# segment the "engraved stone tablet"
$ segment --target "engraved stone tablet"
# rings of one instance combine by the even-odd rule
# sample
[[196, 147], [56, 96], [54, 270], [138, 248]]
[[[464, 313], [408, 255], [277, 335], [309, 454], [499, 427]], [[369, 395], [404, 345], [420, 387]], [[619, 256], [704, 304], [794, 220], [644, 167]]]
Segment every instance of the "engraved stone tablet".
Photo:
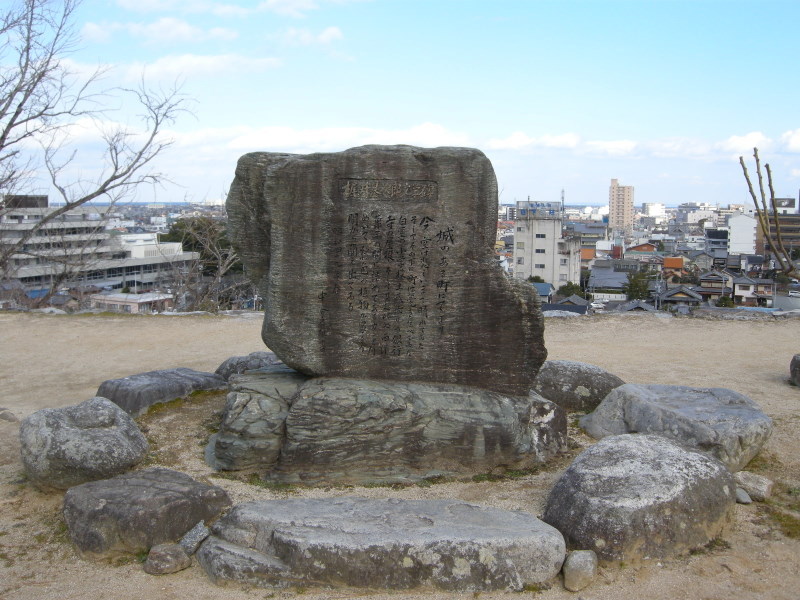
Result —
[[373, 379], [413, 380], [471, 385], [511, 394], [526, 395], [546, 355], [543, 340], [543, 320], [533, 287], [508, 279], [493, 259], [497, 211], [497, 184], [490, 161], [478, 150], [466, 148], [425, 149], [407, 146], [365, 146], [338, 153], [303, 155], [252, 153], [240, 158], [227, 203], [232, 240], [265, 300], [264, 341], [288, 366], [307, 374]]

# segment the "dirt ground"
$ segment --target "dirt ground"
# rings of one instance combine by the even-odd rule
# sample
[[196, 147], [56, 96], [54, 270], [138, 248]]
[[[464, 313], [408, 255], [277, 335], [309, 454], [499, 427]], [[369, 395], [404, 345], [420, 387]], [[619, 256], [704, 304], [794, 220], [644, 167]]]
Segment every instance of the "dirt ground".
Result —
[[[800, 389], [787, 384], [789, 360], [800, 351], [800, 320], [770, 321], [722, 321], [642, 315], [584, 317], [546, 320], [546, 342], [550, 359], [570, 359], [596, 364], [631, 382], [726, 387], [751, 396], [774, 420], [775, 430], [765, 449], [749, 468], [775, 480], [777, 492], [769, 503], [736, 506], [736, 523], [713, 548], [701, 549], [689, 556], [639, 565], [604, 567], [592, 586], [576, 594], [565, 591], [558, 580], [547, 590], [469, 594], [316, 589], [274, 590], [212, 584], [196, 564], [181, 573], [158, 577], [145, 574], [138, 560], [91, 562], [79, 558], [70, 544], [60, 512], [62, 494], [41, 494], [26, 483], [19, 457], [18, 424], [0, 420], [0, 597], [8, 600], [137, 598], [142, 599], [238, 600], [260, 598], [332, 599], [362, 597], [372, 600], [533, 597], [547, 599], [667, 600], [796, 599], [800, 588], [800, 456]], [[211, 372], [227, 357], [264, 349], [260, 336], [260, 315], [222, 316], [71, 316], [0, 313], [0, 404], [20, 419], [41, 408], [71, 405], [91, 398], [102, 381], [150, 370], [183, 366]], [[352, 495], [373, 497], [450, 498], [541, 514], [548, 489], [570, 459], [569, 455], [538, 474], [497, 481], [466, 481], [401, 488], [323, 488], [275, 490], [217, 476], [202, 461], [203, 447], [224, 395], [203, 395], [139, 418], [152, 444], [147, 464], [169, 466], [225, 488], [236, 502], [257, 498]], [[571, 429], [572, 456], [592, 440]]]

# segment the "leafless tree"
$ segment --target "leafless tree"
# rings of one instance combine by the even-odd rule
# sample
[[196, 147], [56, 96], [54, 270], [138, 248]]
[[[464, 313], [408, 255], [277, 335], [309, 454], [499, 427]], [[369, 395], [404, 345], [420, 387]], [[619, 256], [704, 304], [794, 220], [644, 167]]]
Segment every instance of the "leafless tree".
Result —
[[[148, 89], [143, 82], [135, 89], [99, 89], [104, 72], [100, 67], [87, 76], [72, 68], [68, 58], [74, 51], [78, 40], [73, 21], [80, 0], [12, 0], [0, 15], [0, 216], [9, 208], [2, 198], [29, 190], [38, 174], [44, 173], [48, 185], [55, 189], [63, 204], [44, 215], [37, 225], [22, 237], [0, 246], [0, 272], [4, 271], [11, 257], [45, 224], [79, 206], [100, 198], [112, 203], [130, 194], [141, 184], [156, 184], [166, 180], [164, 175], [155, 170], [154, 161], [172, 142], [163, 138], [163, 130], [185, 111], [186, 100], [176, 88], [161, 90]], [[92, 177], [68, 177], [67, 171], [75, 162], [76, 150], [69, 146], [69, 129], [77, 124], [79, 119], [89, 119], [100, 128], [103, 152]], [[111, 117], [110, 104], [124, 102], [129, 105], [131, 97], [140, 107], [138, 130], [115, 123]]]
[[[776, 202], [771, 169], [768, 163], [764, 163], [764, 171], [766, 172], [768, 195], [765, 190], [763, 173], [758, 152], [758, 148], [754, 148], [754, 156], [758, 181], [759, 196], [757, 196], [743, 157], [739, 159], [748, 188], [755, 207], [758, 223], [763, 236], [771, 251], [778, 263], [781, 271], [790, 277], [800, 278], [800, 270], [792, 260], [791, 252], [784, 244], [779, 214]], [[774, 223], [774, 233], [770, 225]]]

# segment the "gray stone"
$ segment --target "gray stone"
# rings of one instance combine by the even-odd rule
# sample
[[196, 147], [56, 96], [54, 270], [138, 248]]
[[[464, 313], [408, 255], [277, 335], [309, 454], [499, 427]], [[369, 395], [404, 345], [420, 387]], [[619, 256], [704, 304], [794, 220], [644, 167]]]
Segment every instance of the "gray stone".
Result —
[[172, 543], [167, 544], [160, 544], [152, 547], [143, 566], [145, 572], [152, 575], [159, 575], [175, 573], [188, 568], [191, 564], [191, 559], [180, 545]]
[[579, 455], [556, 483], [549, 494], [542, 519], [560, 530], [570, 547], [593, 549], [602, 560], [634, 562], [643, 559], [669, 558], [705, 544], [720, 534], [732, 517], [736, 486], [731, 473], [717, 460], [703, 453], [688, 450], [669, 439], [657, 435], [629, 434], [605, 438]]
[[598, 564], [598, 559], [596, 553], [590, 550], [580, 550], [578, 551], [572, 551], [568, 553], [562, 569], [564, 580], [564, 587], [569, 591], [577, 592], [589, 586], [594, 580], [597, 574]]
[[235, 356], [230, 358], [225, 361], [216, 369], [215, 373], [227, 381], [234, 375], [244, 373], [247, 371], [258, 370], [275, 366], [282, 363], [273, 352], [260, 351], [258, 352], [253, 352], [245, 356]]
[[178, 540], [198, 522], [215, 518], [231, 503], [224, 489], [198, 482], [185, 474], [163, 468], [149, 468], [105, 480], [90, 482], [71, 488], [65, 494], [63, 512], [71, 540], [82, 554], [87, 557], [147, 551], [153, 546]]
[[722, 388], [698, 388], [683, 386], [626, 384], [611, 391], [594, 412], [582, 418], [579, 425], [595, 438], [634, 432], [659, 434], [711, 454], [720, 460], [733, 472], [740, 470], [759, 452], [771, 435], [772, 422], [751, 399], [737, 392]]
[[20, 440], [22, 462], [30, 482], [40, 489], [65, 489], [89, 481], [108, 478], [126, 471], [138, 464], [147, 455], [148, 443], [130, 416], [108, 399], [96, 397], [77, 405], [57, 409], [49, 408], [40, 410], [23, 419], [20, 428]]
[[210, 442], [213, 459], [210, 463], [214, 468], [225, 470], [266, 470], [272, 467], [278, 459], [285, 437], [285, 424], [290, 402], [299, 388], [308, 378], [284, 366], [276, 366], [267, 371], [232, 376], [222, 421], [218, 432]]
[[219, 390], [228, 388], [226, 381], [217, 374], [202, 372], [187, 368], [176, 368], [142, 373], [118, 379], [104, 381], [99, 387], [97, 395], [110, 399], [128, 413], [134, 416], [142, 414], [152, 405], [186, 397], [195, 391], [206, 390]]
[[588, 412], [595, 409], [610, 391], [625, 383], [622, 379], [597, 366], [580, 362], [567, 360], [549, 360], [543, 364], [534, 385], [534, 390], [544, 397], [554, 402], [567, 411]]
[[748, 493], [741, 487], [737, 487], [735, 492], [736, 502], [739, 504], [748, 505], [752, 503], [752, 499]]
[[546, 582], [556, 577], [564, 560], [565, 548], [562, 535], [530, 514], [477, 506], [454, 500], [430, 500], [370, 499], [341, 497], [324, 499], [297, 499], [249, 502], [237, 506], [213, 525], [213, 535], [204, 542], [197, 554], [198, 561], [213, 581], [233, 580], [259, 586], [277, 586], [311, 584], [398, 589], [429, 586], [458, 591], [505, 589], [520, 591], [525, 585]]
[[764, 502], [772, 495], [773, 481], [768, 478], [758, 474], [746, 471], [740, 471], [734, 474], [737, 485], [744, 489], [753, 500], [760, 502]]
[[317, 378], [304, 382], [295, 375], [255, 373], [234, 378], [225, 416], [214, 445], [217, 467], [231, 469], [251, 469], [265, 473], [269, 480], [297, 483], [362, 483], [417, 481], [427, 477], [483, 472], [499, 467], [525, 468], [544, 462], [566, 447], [566, 416], [558, 406], [532, 393], [526, 399], [455, 385]]
[[186, 554], [189, 556], [193, 555], [197, 550], [202, 542], [210, 535], [210, 529], [206, 526], [204, 521], [200, 521], [180, 539], [179, 544]]
[[790, 363], [790, 379], [792, 383], [796, 386], [800, 386], [800, 354], [795, 354]]
[[11, 422], [18, 422], [19, 420], [17, 416], [8, 408], [0, 407], [0, 420]]
[[303, 155], [253, 153], [240, 157], [227, 202], [231, 240], [264, 298], [265, 314], [262, 336], [267, 346], [289, 366], [307, 375], [437, 382], [475, 386], [515, 395], [527, 395], [546, 354], [543, 338], [543, 319], [534, 287], [507, 278], [493, 258], [496, 232], [497, 182], [489, 160], [478, 150], [466, 148], [425, 149], [407, 146], [365, 146], [338, 153]]

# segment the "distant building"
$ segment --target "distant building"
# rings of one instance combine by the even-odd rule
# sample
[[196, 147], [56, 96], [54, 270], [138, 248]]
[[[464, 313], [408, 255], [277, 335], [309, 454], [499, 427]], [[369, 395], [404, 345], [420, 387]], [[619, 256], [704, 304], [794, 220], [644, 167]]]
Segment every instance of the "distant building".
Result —
[[578, 283], [580, 279], [581, 248], [579, 236], [565, 235], [562, 227], [563, 221], [562, 204], [554, 202], [526, 202], [517, 202], [517, 217], [514, 244], [514, 278], [525, 280], [532, 276], [538, 276], [557, 288], [569, 282]]
[[614, 230], [632, 230], [634, 219], [634, 190], [633, 186], [620, 186], [617, 179], [612, 179], [609, 191], [609, 227]]
[[8, 246], [29, 236], [11, 257], [5, 270], [0, 271], [0, 280], [19, 282], [28, 298], [34, 299], [49, 295], [63, 288], [92, 286], [113, 289], [129, 288], [133, 291], [144, 291], [169, 286], [176, 278], [184, 275], [199, 258], [199, 253], [184, 252], [180, 243], [159, 244], [154, 234], [127, 236], [105, 229], [109, 207], [84, 205], [66, 212], [41, 226], [40, 221], [57, 209], [48, 206], [47, 196], [15, 196], [11, 202], [4, 198], [4, 209], [0, 217], [0, 246]]

